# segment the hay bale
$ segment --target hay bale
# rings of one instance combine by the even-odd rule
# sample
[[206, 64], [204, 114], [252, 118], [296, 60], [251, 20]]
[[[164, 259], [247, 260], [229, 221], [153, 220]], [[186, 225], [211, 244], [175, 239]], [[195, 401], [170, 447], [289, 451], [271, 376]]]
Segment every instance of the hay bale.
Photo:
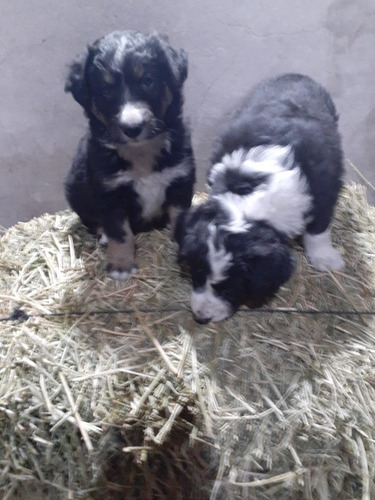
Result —
[[138, 275], [126, 283], [116, 283], [106, 277], [104, 253], [69, 211], [40, 217], [7, 230], [0, 241], [0, 310], [2, 329], [0, 340], [0, 489], [3, 499], [124, 499], [283, 499], [312, 498], [369, 499], [375, 496], [375, 343], [373, 314], [375, 289], [375, 209], [367, 205], [363, 188], [354, 184], [343, 190], [333, 227], [333, 241], [343, 251], [347, 266], [345, 272], [321, 274], [311, 268], [297, 244], [298, 270], [269, 305], [261, 310], [242, 309], [232, 318], [219, 324], [197, 325], [189, 312], [189, 280], [175, 264], [175, 251], [167, 230], [138, 236]]

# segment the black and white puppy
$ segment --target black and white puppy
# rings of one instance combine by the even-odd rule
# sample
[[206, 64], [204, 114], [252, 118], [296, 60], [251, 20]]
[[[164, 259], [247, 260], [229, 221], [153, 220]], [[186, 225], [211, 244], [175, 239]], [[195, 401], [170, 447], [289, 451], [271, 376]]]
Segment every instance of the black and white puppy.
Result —
[[286, 74], [263, 82], [252, 91], [217, 142], [208, 178], [211, 190], [207, 202], [193, 208], [180, 216], [176, 226], [176, 239], [179, 245], [179, 259], [187, 262], [191, 272], [193, 288], [191, 298], [191, 305], [194, 316], [200, 322], [219, 321], [232, 315], [240, 305], [249, 301], [258, 304], [274, 294], [293, 272], [294, 262], [289, 246], [290, 239], [303, 234], [304, 247], [311, 264], [319, 270], [339, 270], [344, 264], [341, 254], [332, 247], [329, 225], [342, 183], [343, 171], [343, 157], [337, 124], [338, 116], [328, 91], [308, 77], [296, 74]]
[[155, 33], [148, 35], [133, 31], [110, 33], [88, 47], [85, 53], [71, 65], [65, 88], [84, 109], [89, 122], [89, 133], [81, 140], [65, 184], [67, 201], [92, 233], [102, 235], [108, 242], [108, 268], [111, 278], [124, 279], [136, 271], [134, 238], [135, 234], [171, 224], [172, 228], [180, 211], [190, 206], [195, 178], [195, 169], [190, 135], [182, 119], [183, 97], [182, 90], [187, 74], [187, 56], [183, 50], [177, 51], [170, 46], [166, 38]]

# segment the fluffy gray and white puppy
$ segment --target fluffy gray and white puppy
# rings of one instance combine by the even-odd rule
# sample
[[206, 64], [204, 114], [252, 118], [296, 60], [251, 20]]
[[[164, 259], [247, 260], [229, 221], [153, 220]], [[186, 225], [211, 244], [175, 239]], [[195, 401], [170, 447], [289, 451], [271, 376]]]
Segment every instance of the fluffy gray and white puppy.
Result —
[[84, 109], [89, 125], [89, 132], [80, 142], [65, 184], [66, 196], [69, 203], [92, 233], [100, 235], [108, 242], [108, 271], [113, 279], [126, 279], [136, 271], [134, 235], [140, 232], [163, 227], [167, 224], [174, 226], [175, 220], [180, 211], [190, 207], [195, 179], [195, 168], [189, 131], [183, 121], [183, 85], [187, 76], [188, 66], [186, 52], [173, 49], [166, 38], [156, 33], [146, 35], [135, 31], [117, 31], [105, 36], [86, 48], [84, 54], [71, 64], [65, 88]]
[[176, 228], [176, 239], [179, 245], [179, 261], [185, 260], [190, 268], [192, 282], [191, 307], [198, 322], [218, 321], [231, 316], [241, 304], [251, 302], [258, 305], [274, 294], [293, 272], [294, 261], [289, 245], [290, 239], [302, 234], [305, 249], [311, 264], [320, 271], [341, 269], [344, 265], [341, 255], [332, 245], [329, 226], [342, 183], [343, 171], [343, 157], [335, 107], [329, 94], [323, 87], [307, 76], [296, 74], [286, 74], [261, 82], [247, 97], [216, 143], [208, 176], [210, 191], [208, 201], [187, 211], [180, 216]]

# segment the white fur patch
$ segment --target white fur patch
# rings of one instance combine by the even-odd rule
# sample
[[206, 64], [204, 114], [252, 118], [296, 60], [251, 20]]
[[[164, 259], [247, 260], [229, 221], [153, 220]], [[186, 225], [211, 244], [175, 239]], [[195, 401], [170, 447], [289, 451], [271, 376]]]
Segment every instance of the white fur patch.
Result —
[[231, 232], [236, 233], [246, 232], [251, 226], [251, 222], [245, 218], [244, 203], [245, 201], [243, 196], [237, 195], [229, 192], [222, 195], [217, 196], [221, 203], [229, 214], [229, 221], [223, 225], [223, 228]]
[[135, 267], [134, 266], [130, 272], [126, 271], [122, 271], [114, 270], [109, 272], [109, 277], [112, 279], [120, 281], [124, 281], [128, 279], [137, 273], [137, 268]]
[[310, 261], [313, 266], [320, 271], [337, 270], [343, 269], [345, 265], [344, 261], [339, 251], [333, 248], [329, 228], [325, 232], [315, 235], [307, 233], [304, 234], [304, 244], [305, 250]]
[[245, 154], [244, 150], [239, 150], [223, 158], [223, 163], [215, 165], [213, 180], [225, 168], [238, 168], [250, 173], [254, 172], [270, 174], [269, 180], [259, 186], [250, 195], [240, 195], [229, 192], [214, 196], [227, 210], [230, 215], [230, 221], [227, 225], [227, 229], [238, 232], [246, 231], [251, 220], [265, 220], [277, 230], [282, 232], [291, 237], [302, 233], [306, 223], [305, 217], [311, 207], [312, 201], [309, 193], [307, 180], [296, 164], [292, 169], [293, 161], [293, 155], [289, 147], [271, 146], [259, 146]]
[[241, 149], [236, 150], [230, 154], [227, 154], [223, 157], [221, 162], [216, 164], [211, 168], [208, 181], [213, 184], [228, 170], [236, 170], [246, 175], [253, 173], [274, 174], [292, 168], [294, 161], [294, 156], [292, 150], [289, 146], [280, 146], [272, 145], [270, 146], [258, 146], [249, 150]]
[[226, 271], [230, 266], [232, 262], [232, 254], [226, 251], [225, 247], [223, 246], [216, 248], [213, 241], [215, 237], [216, 231], [215, 227], [210, 224], [209, 229], [210, 235], [208, 241], [208, 252], [209, 262], [211, 270], [210, 283], [218, 283], [226, 278]]
[[[148, 175], [152, 173], [154, 164], [156, 159], [160, 155], [163, 148], [169, 140], [168, 135], [164, 133], [158, 135], [154, 138], [117, 146], [117, 151], [119, 156], [126, 161], [130, 161], [132, 165], [131, 174], [133, 179], [137, 179]], [[113, 178], [115, 179], [118, 174], [114, 174]], [[120, 178], [122, 174], [120, 171]], [[129, 169], [125, 172], [128, 173]]]
[[117, 43], [116, 51], [114, 57], [114, 62], [118, 65], [119, 69], [120, 69], [123, 63], [125, 53], [129, 46], [131, 46], [132, 42], [132, 34], [126, 35], [128, 34], [123, 33], [123, 34]]
[[116, 148], [120, 157], [127, 160], [137, 163], [138, 162], [143, 161], [144, 157], [150, 158], [154, 158], [155, 156], [159, 155], [162, 149], [166, 148], [166, 144], [170, 141], [168, 134], [164, 132], [157, 135], [155, 137], [134, 143], [122, 145], [117, 145]]
[[232, 309], [229, 303], [217, 296], [214, 292], [210, 284], [206, 283], [205, 287], [201, 289], [192, 291], [191, 296], [191, 305], [194, 316], [199, 320], [206, 321], [211, 321], [215, 322], [220, 321], [228, 317], [232, 314]]
[[198, 320], [205, 321], [220, 321], [228, 317], [232, 314], [232, 308], [230, 304], [222, 298], [218, 296], [212, 288], [212, 284], [218, 283], [222, 281], [226, 278], [226, 272], [232, 261], [232, 254], [226, 251], [224, 246], [217, 248], [214, 243], [217, 229], [212, 225], [209, 226], [208, 249], [208, 257], [211, 272], [204, 287], [200, 289], [191, 291], [191, 307], [194, 315]]
[[166, 190], [172, 181], [180, 177], [186, 176], [190, 171], [192, 166], [189, 160], [186, 160], [173, 167], [166, 168], [160, 172], [149, 172], [147, 169], [142, 177], [140, 173], [141, 166], [133, 165], [133, 169], [119, 172], [105, 181], [105, 185], [109, 190], [125, 185], [132, 184], [133, 188], [139, 196], [142, 207], [142, 215], [144, 219], [148, 220], [160, 214], [162, 205], [165, 200]]
[[146, 121], [149, 116], [149, 111], [147, 107], [139, 104], [127, 103], [121, 108], [118, 118], [118, 121], [120, 125], [132, 127], [136, 127], [142, 125]]
[[[291, 169], [294, 165], [294, 154], [291, 146], [269, 145], [262, 145], [253, 148], [248, 151], [245, 161], [245, 166], [247, 165], [247, 161], [256, 162], [259, 166], [259, 171], [267, 173], [276, 172], [282, 169]], [[254, 169], [254, 165], [250, 168]]]
[[100, 234], [99, 241], [98, 241], [100, 245], [104, 246], [108, 245], [108, 238], [107, 236], [104, 232]]

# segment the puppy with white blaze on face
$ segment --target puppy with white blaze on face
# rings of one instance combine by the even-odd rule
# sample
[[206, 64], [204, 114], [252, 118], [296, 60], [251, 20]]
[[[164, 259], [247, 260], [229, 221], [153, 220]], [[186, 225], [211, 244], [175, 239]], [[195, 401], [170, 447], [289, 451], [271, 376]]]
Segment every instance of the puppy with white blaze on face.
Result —
[[190, 269], [192, 281], [191, 307], [195, 318], [198, 322], [220, 321], [230, 316], [244, 303], [259, 305], [272, 296], [294, 271], [294, 261], [289, 245], [291, 239], [303, 234], [304, 247], [311, 264], [320, 271], [339, 270], [345, 265], [340, 253], [332, 246], [329, 226], [342, 183], [343, 173], [343, 157], [335, 107], [329, 94], [324, 88], [307, 76], [296, 74], [286, 74], [262, 82], [251, 92], [219, 138], [215, 146], [208, 178], [210, 193], [207, 201], [182, 213], [177, 220], [175, 236], [179, 246], [178, 261], [186, 261]]
[[90, 231], [108, 243], [108, 271], [113, 279], [126, 279], [136, 271], [134, 235], [140, 232], [163, 227], [169, 224], [173, 230], [177, 216], [182, 210], [190, 207], [195, 179], [195, 168], [189, 131], [183, 121], [183, 85], [187, 75], [188, 64], [186, 52], [173, 49], [166, 38], [155, 33], [147, 35], [134, 31], [118, 31], [103, 37], [87, 48], [83, 55], [71, 64], [65, 88], [83, 108], [89, 123], [89, 131], [79, 144], [72, 166], [65, 183], [66, 196], [70, 205]]

